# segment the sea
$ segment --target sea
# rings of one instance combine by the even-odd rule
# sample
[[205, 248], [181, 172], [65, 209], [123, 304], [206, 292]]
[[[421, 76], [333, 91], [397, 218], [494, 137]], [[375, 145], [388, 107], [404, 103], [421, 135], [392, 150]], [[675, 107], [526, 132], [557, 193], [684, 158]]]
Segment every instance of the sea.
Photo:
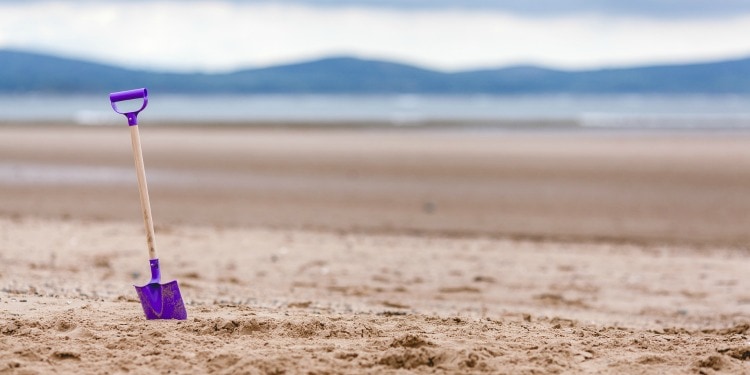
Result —
[[[139, 117], [141, 123], [148, 121], [181, 124], [204, 123], [228, 123], [247, 126], [255, 124], [291, 123], [324, 125], [349, 123], [354, 124], [376, 123], [397, 127], [416, 126], [433, 123], [445, 124], [529, 128], [541, 126], [555, 128], [656, 129], [750, 129], [750, 95], [431, 95], [413, 94], [379, 95], [180, 95], [150, 93], [148, 106]], [[44, 94], [0, 95], [0, 122], [27, 123], [39, 122], [72, 123], [83, 125], [102, 125], [119, 124], [124, 120], [111, 109], [107, 93], [99, 95], [52, 95]], [[122, 105], [140, 106], [140, 102]]]

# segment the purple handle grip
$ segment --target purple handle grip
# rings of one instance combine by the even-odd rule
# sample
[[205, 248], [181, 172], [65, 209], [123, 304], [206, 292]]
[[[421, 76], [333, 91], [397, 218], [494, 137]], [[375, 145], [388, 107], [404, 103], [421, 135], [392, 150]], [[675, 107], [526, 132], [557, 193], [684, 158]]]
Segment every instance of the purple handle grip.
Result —
[[118, 92], [112, 93], [110, 95], [110, 102], [117, 102], [125, 100], [135, 99], [142, 98], [147, 98], [147, 88], [139, 88], [141, 89], [136, 89]]
[[[112, 107], [115, 112], [125, 115], [128, 120], [129, 126], [137, 125], [137, 117], [138, 113], [145, 109], [148, 103], [148, 92], [146, 88], [139, 88], [141, 89], [136, 89], [112, 93], [109, 95]], [[143, 103], [140, 109], [130, 112], [122, 112], [117, 108], [116, 103], [122, 101], [135, 99], [139, 99], [143, 98]]]

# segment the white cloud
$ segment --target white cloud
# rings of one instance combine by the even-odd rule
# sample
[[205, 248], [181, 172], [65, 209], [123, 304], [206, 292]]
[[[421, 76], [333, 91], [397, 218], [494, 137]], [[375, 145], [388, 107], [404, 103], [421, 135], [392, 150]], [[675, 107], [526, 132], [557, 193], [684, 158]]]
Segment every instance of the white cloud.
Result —
[[572, 68], [713, 59], [750, 54], [750, 16], [722, 19], [688, 19], [666, 20], [598, 15], [576, 15], [532, 18], [496, 12], [464, 10], [403, 10], [354, 7], [324, 8], [285, 4], [276, 5], [232, 2], [195, 2], [160, 1], [156, 2], [22, 2], [0, 3], [0, 47], [25, 48], [99, 60], [132, 67], [212, 71], [273, 64], [336, 54], [391, 59], [447, 70], [526, 63]]

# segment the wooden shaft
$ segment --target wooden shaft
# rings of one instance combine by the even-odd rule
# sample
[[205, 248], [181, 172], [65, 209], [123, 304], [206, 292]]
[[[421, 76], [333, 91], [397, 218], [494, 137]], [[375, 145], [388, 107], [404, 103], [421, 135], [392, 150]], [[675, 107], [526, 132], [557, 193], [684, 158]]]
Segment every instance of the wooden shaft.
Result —
[[149, 252], [150, 259], [157, 259], [154, 241], [154, 228], [148, 191], [143, 158], [142, 153], [138, 125], [129, 126], [131, 134], [131, 139], [140, 196], [141, 205], [146, 233], [147, 244]]

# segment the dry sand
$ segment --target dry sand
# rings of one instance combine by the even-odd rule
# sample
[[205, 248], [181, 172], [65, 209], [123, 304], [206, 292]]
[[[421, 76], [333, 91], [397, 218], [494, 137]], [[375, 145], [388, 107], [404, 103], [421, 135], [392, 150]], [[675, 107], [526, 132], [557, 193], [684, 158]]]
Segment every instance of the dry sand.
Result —
[[0, 135], [0, 373], [403, 373], [581, 373], [750, 373], [750, 286], [746, 275], [749, 268], [750, 188], [750, 134], [480, 133], [441, 131], [219, 129], [154, 127], [141, 129], [157, 229], [157, 242], [166, 278], [177, 278], [188, 305], [188, 321], [145, 321], [131, 284], [146, 282], [147, 260], [126, 128], [5, 126]]

